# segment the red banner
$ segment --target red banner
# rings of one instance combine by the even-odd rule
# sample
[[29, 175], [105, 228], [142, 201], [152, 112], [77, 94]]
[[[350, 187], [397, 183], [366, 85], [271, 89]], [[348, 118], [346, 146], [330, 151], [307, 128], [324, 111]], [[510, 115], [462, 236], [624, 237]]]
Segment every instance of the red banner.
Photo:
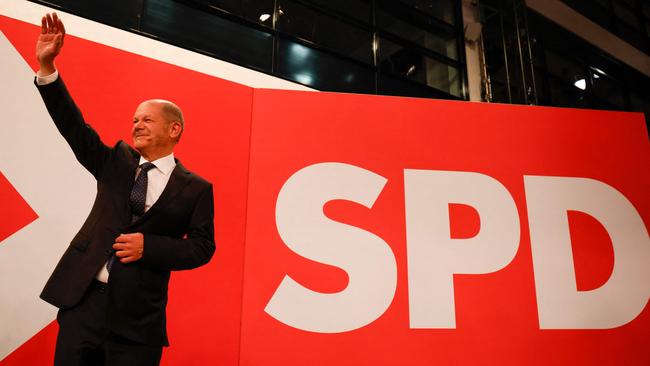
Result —
[[[649, 250], [646, 224], [649, 218], [650, 149], [642, 115], [638, 114], [351, 95], [256, 90], [254, 98], [242, 335], [242, 365], [320, 364], [325, 365], [521, 364], [643, 364], [650, 361], [650, 352], [644, 344], [650, 331], [650, 315], [647, 310]], [[578, 304], [587, 315], [569, 313]], [[636, 304], [623, 311], [625, 301]]]

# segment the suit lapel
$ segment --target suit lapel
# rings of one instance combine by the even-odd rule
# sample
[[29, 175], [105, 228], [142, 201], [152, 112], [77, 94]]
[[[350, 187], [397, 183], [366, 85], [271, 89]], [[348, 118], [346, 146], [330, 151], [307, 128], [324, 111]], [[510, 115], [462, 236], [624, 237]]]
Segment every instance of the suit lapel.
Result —
[[131, 224], [130, 226], [137, 225], [162, 210], [175, 199], [178, 194], [180, 194], [189, 181], [189, 173], [180, 162], [181, 161], [176, 160], [176, 165], [167, 184], [158, 200], [154, 203], [150, 209], [142, 216]]

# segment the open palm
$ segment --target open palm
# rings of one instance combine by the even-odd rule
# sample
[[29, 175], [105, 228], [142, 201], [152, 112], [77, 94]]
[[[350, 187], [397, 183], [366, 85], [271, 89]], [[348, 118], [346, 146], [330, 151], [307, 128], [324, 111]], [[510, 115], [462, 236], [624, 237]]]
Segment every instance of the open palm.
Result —
[[63, 45], [65, 34], [65, 29], [61, 20], [57, 16], [55, 12], [52, 15], [48, 14], [42, 18], [41, 34], [39, 36], [36, 46], [36, 57], [41, 65], [49, 65], [53, 63], [54, 59], [59, 53]]

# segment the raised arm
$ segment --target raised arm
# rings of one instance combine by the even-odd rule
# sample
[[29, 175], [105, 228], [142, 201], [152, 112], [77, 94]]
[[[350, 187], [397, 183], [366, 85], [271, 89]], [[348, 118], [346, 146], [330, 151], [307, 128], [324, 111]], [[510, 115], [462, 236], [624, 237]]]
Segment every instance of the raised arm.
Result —
[[78, 161], [94, 176], [98, 178], [102, 171], [104, 165], [111, 153], [111, 149], [103, 144], [97, 133], [93, 130], [91, 126], [85, 123], [83, 116], [77, 107], [60, 77], [51, 75], [56, 72], [55, 59], [59, 54], [63, 46], [65, 35], [65, 28], [62, 21], [58, 17], [56, 13], [48, 14], [42, 18], [41, 29], [36, 45], [36, 56], [40, 66], [37, 75], [36, 84], [50, 115], [55, 123], [57, 128], [72, 149]]

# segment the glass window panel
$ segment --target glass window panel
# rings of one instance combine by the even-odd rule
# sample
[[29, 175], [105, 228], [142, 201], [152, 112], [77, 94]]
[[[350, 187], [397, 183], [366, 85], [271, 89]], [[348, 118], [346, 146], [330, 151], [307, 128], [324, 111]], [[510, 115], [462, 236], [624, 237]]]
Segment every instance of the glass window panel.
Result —
[[450, 24], [455, 24], [454, 5], [453, 0], [398, 0], [413, 8], [425, 13], [433, 16]]
[[372, 12], [370, 0], [308, 0], [308, 1], [321, 7], [329, 9], [343, 14], [364, 22], [367, 23], [371, 23], [372, 19]]
[[610, 103], [620, 107], [624, 106], [624, 98], [623, 91], [620, 85], [613, 80], [606, 76], [605, 76], [598, 72], [591, 71], [592, 83], [592, 90], [593, 94], [600, 98], [609, 102]]
[[277, 75], [313, 87], [320, 90], [331, 91], [370, 93], [375, 93], [374, 71], [369, 67], [365, 67], [358, 64], [303, 45], [295, 42], [280, 38], [277, 66]]
[[630, 96], [631, 110], [641, 112], [650, 113], [650, 101], [649, 101], [642, 97], [640, 95], [630, 91], [629, 96]]
[[[636, 0], [617, 0], [619, 1], [621, 1], [627, 4], [629, 7], [634, 8], [636, 7]], [[616, 0], [614, 0], [614, 2], [618, 1]]]
[[[609, 6], [608, 1], [610, 0], [595, 0], [596, 3], [600, 5], [600, 6], [604, 8], [609, 9]], [[581, 0], [577, 0], [579, 1]]]
[[306, 40], [333, 50], [347, 56], [369, 64], [373, 62], [372, 53], [372, 33], [356, 27], [297, 3], [285, 0], [280, 0], [280, 6], [281, 12], [279, 26], [280, 30]]
[[539, 104], [544, 105], [548, 105], [550, 97], [547, 93], [546, 79], [543, 74], [541, 70], [535, 67], [534, 72], [536, 94]]
[[533, 62], [534, 65], [538, 67], [543, 67], [545, 61], [544, 56], [544, 49], [543, 45], [541, 45], [537, 38], [531, 35], [531, 50]]
[[446, 99], [450, 99], [449, 95], [438, 90], [427, 87], [423, 85], [407, 81], [407, 80], [396, 78], [385, 74], [381, 74], [379, 79], [378, 92], [379, 94], [388, 95], [414, 97]]
[[550, 79], [549, 82], [552, 101], [552, 105], [557, 106], [580, 108], [585, 108], [590, 107], [586, 101], [583, 93], [578, 90], [574, 88], [566, 88], [563, 83], [555, 79]]
[[557, 77], [574, 86], [579, 89], [585, 90], [587, 75], [584, 68], [562, 57], [551, 51], [546, 50], [546, 63], [548, 72]]
[[93, 1], [83, 0], [48, 0], [49, 3], [60, 5], [67, 11], [84, 17], [101, 21], [101, 22], [122, 28], [138, 29], [139, 21], [139, 15], [142, 9], [142, 4], [143, 0], [97, 0]]
[[643, 11], [644, 15], [648, 18], [650, 18], [650, 3], [646, 2], [644, 2], [642, 3]]
[[611, 28], [611, 19], [612, 21], [611, 13], [610, 11], [599, 7], [591, 7], [587, 4], [587, 12], [583, 13], [585, 15], [596, 23], [602, 26], [607, 29]]
[[637, 15], [629, 8], [614, 1], [614, 14], [620, 19], [632, 27], [636, 29], [640, 29], [639, 23], [639, 19]]
[[423, 55], [414, 50], [392, 42], [382, 38], [379, 45], [379, 66], [381, 71], [390, 74], [408, 79], [438, 89], [455, 96], [460, 97], [461, 91], [460, 74], [457, 68], [438, 61], [432, 58]]
[[210, 6], [242, 17], [266, 26], [272, 27], [272, 20], [274, 1], [272, 0], [193, 0]]
[[165, 40], [180, 46], [206, 52], [223, 59], [254, 68], [270, 71], [272, 56], [272, 35], [219, 17], [187, 6], [174, 1], [158, 0], [147, 0], [144, 16], [142, 20], [142, 31], [161, 37]]
[[381, 9], [377, 9], [377, 25], [388, 32], [419, 45], [420, 46], [454, 59], [458, 59], [456, 36], [445, 33], [447, 32], [432, 33], [400, 19]]
[[490, 101], [494, 102], [505, 103], [510, 103], [510, 98], [508, 94], [508, 87], [507, 83], [502, 80], [491, 79], [490, 87], [491, 93], [491, 97]]
[[645, 50], [646, 46], [646, 38], [644, 32], [641, 30], [633, 28], [622, 22], [617, 22], [618, 35], [627, 42], [639, 49]]

